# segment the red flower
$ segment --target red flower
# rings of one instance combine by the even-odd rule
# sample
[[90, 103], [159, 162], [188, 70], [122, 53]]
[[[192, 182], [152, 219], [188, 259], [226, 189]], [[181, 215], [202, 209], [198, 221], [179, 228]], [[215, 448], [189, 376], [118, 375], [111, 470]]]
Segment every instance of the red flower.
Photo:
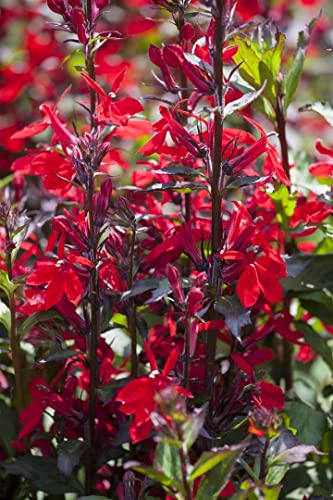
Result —
[[258, 406], [262, 406], [270, 410], [276, 409], [277, 410], [283, 410], [284, 406], [284, 396], [283, 392], [281, 388], [267, 381], [263, 380], [257, 384], [257, 388], [259, 391], [259, 395], [252, 394], [254, 400]]
[[129, 117], [143, 110], [142, 105], [135, 98], [126, 97], [115, 101], [113, 95], [118, 92], [127, 68], [125, 65], [121, 70], [116, 77], [111, 88], [111, 93], [107, 94], [97, 83], [86, 74], [82, 73], [83, 77], [91, 88], [96, 92], [99, 97], [99, 102], [96, 111], [99, 123], [110, 123], [123, 126], [127, 124]]
[[27, 284], [36, 286], [43, 285], [47, 285], [44, 295], [44, 310], [48, 309], [57, 304], [64, 295], [68, 300], [76, 306], [79, 302], [84, 292], [84, 287], [78, 274], [79, 268], [76, 266], [84, 266], [91, 267], [94, 265], [87, 259], [70, 253], [65, 260], [38, 262], [35, 269], [27, 280]]
[[178, 360], [179, 354], [177, 349], [172, 350], [167, 360], [162, 373], [159, 372], [155, 358], [149, 346], [145, 342], [145, 349], [150, 363], [151, 371], [149, 375], [138, 378], [128, 383], [118, 394], [115, 400], [121, 402], [120, 410], [127, 415], [133, 415], [133, 419], [131, 422], [129, 434], [134, 444], [148, 437], [152, 427], [151, 416], [155, 409], [155, 396], [166, 388], [170, 388], [177, 393], [187, 397], [193, 397], [190, 393], [178, 385], [173, 377], [168, 376], [175, 366]]
[[230, 217], [226, 240], [224, 246], [227, 250], [220, 253], [218, 257], [225, 261], [222, 270], [223, 277], [226, 282], [230, 282], [237, 279], [238, 280], [236, 288], [237, 294], [244, 307], [251, 307], [255, 305], [259, 298], [261, 293], [266, 298], [269, 303], [273, 304], [281, 300], [283, 293], [282, 286], [278, 279], [286, 276], [286, 266], [279, 254], [274, 251], [266, 240], [264, 233], [254, 224], [250, 215], [245, 208], [240, 203], [234, 202], [235, 208]]

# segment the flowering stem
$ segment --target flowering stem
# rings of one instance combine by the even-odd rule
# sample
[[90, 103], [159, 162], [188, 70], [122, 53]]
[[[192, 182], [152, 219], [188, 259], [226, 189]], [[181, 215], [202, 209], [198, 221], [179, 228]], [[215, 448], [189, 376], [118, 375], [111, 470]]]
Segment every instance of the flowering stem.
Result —
[[277, 96], [277, 104], [275, 110], [276, 119], [277, 125], [277, 129], [281, 150], [282, 159], [283, 167], [285, 173], [288, 179], [290, 179], [290, 170], [288, 149], [288, 145], [286, 135], [286, 125], [285, 116], [283, 110], [282, 100], [280, 96]]
[[186, 318], [185, 323], [185, 354], [184, 375], [184, 385], [185, 389], [189, 389], [190, 369], [191, 360], [190, 357], [190, 319]]
[[193, 496], [192, 495], [192, 489], [187, 477], [187, 473], [189, 466], [189, 459], [188, 454], [186, 448], [184, 444], [184, 437], [182, 429], [180, 423], [176, 423], [177, 438], [182, 444], [179, 449], [179, 456], [181, 464], [182, 479], [184, 490], [184, 497], [183, 495], [184, 500], [192, 500]]
[[90, 300], [91, 316], [90, 321], [91, 325], [90, 336], [90, 340], [88, 352], [88, 356], [90, 371], [89, 399], [88, 434], [87, 445], [88, 445], [86, 466], [85, 483], [85, 495], [91, 494], [93, 490], [94, 472], [94, 444], [95, 424], [96, 402], [96, 390], [98, 382], [98, 361], [97, 354], [100, 329], [100, 316], [98, 294], [98, 278], [96, 266], [97, 264], [97, 240], [94, 225], [94, 219], [93, 196], [95, 188], [94, 183], [94, 175], [92, 171], [89, 176], [88, 203], [88, 210], [90, 238], [93, 267], [91, 271], [90, 292]]
[[[222, 54], [225, 35], [226, 17], [225, 0], [217, 0], [213, 16], [215, 20], [214, 47], [214, 73], [216, 86], [215, 97], [214, 128], [214, 146], [212, 162], [212, 175], [210, 180], [212, 204], [211, 237], [212, 251], [213, 261], [212, 265], [219, 267], [218, 263], [214, 261], [214, 256], [219, 249], [221, 242], [222, 235], [221, 196], [221, 188], [220, 183], [221, 175], [223, 122], [224, 108], [223, 85], [223, 61]], [[207, 343], [206, 366], [206, 386], [207, 396], [211, 401], [213, 385], [217, 330], [212, 330], [208, 336]], [[215, 292], [215, 294], [219, 294], [218, 287], [219, 268], [212, 273], [210, 284]], [[214, 319], [216, 314], [213, 308], [210, 312], [211, 319]]]
[[267, 454], [270, 442], [270, 439], [267, 437], [265, 441], [264, 447], [262, 452], [260, 460], [260, 464], [259, 479], [262, 480], [265, 478], [267, 470], [266, 464], [267, 460]]
[[[130, 335], [131, 341], [131, 376], [134, 378], [138, 376], [138, 367], [137, 344], [137, 337], [136, 314], [136, 308], [135, 299], [131, 298], [129, 301], [129, 306], [127, 316], [128, 326], [128, 330]], [[132, 231], [130, 249], [129, 275], [128, 284], [129, 289], [131, 289], [133, 285], [133, 277], [134, 255], [135, 250], [136, 230], [136, 225], [134, 220]]]
[[[22, 374], [21, 358], [19, 344], [17, 336], [17, 324], [16, 320], [15, 297], [15, 292], [13, 291], [9, 293], [8, 304], [10, 312], [10, 328], [9, 333], [13, 366], [14, 370], [15, 383], [17, 398], [17, 408], [20, 414], [24, 407], [24, 392]], [[12, 262], [11, 251], [6, 252], [6, 262], [9, 281], [12, 281]], [[7, 226], [5, 226], [6, 231], [7, 243], [10, 243], [10, 235]]]
[[[95, 462], [94, 444], [95, 426], [96, 402], [96, 390], [98, 383], [98, 343], [100, 331], [100, 314], [98, 290], [97, 253], [97, 236], [94, 223], [94, 212], [93, 197], [95, 190], [94, 171], [90, 167], [89, 176], [87, 198], [89, 227], [90, 257], [93, 264], [90, 280], [90, 335], [88, 353], [88, 358], [90, 371], [89, 394], [89, 408], [87, 438], [87, 451], [85, 467], [85, 494], [90, 495], [94, 490]], [[95, 74], [93, 44], [88, 42], [85, 47], [87, 71], [91, 79], [95, 80]], [[94, 90], [90, 87], [90, 100], [91, 126], [94, 127], [95, 122], [96, 95]], [[92, 29], [92, 7], [91, 0], [87, 0], [86, 9], [90, 35], [93, 36]]]
[[[290, 179], [290, 169], [288, 147], [286, 135], [286, 122], [282, 103], [282, 99], [280, 95], [277, 96], [277, 104], [275, 110], [277, 129], [280, 144], [283, 168], [288, 179]], [[285, 383], [285, 387], [286, 391], [290, 390], [293, 385], [292, 356], [293, 352], [292, 344], [287, 339], [283, 339], [283, 372]], [[287, 237], [286, 242], [286, 252], [290, 254], [292, 247], [290, 239]]]

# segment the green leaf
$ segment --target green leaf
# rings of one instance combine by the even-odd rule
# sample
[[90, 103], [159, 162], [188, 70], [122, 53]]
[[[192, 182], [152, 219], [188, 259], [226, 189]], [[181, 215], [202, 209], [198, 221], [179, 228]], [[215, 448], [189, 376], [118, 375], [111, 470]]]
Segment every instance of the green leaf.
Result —
[[0, 300], [0, 323], [4, 326], [8, 333], [10, 331], [11, 319], [10, 314], [10, 310], [7, 305]]
[[298, 445], [284, 451], [273, 459], [270, 463], [273, 465], [290, 465], [296, 463], [301, 463], [306, 461], [309, 453], [312, 453], [318, 455], [326, 455], [319, 451], [315, 446], [311, 445]]
[[237, 111], [240, 111], [257, 99], [258, 99], [263, 92], [266, 85], [266, 79], [263, 84], [259, 90], [254, 91], [244, 94], [242, 97], [231, 102], [226, 105], [224, 111], [224, 117], [226, 117], [233, 114]]
[[183, 165], [179, 165], [175, 164], [176, 165], [168, 165], [162, 169], [160, 170], [154, 170], [154, 173], [168, 174], [171, 175], [181, 175], [185, 177], [195, 177], [197, 176], [202, 172], [198, 169], [196, 169], [188, 167]]
[[83, 441], [75, 440], [67, 440], [69, 441], [64, 441], [58, 445], [57, 454], [57, 463], [59, 471], [63, 473], [66, 476], [70, 476], [72, 473], [75, 467], [79, 464], [81, 456], [84, 454], [85, 448]]
[[1, 179], [0, 180], [0, 190], [2, 190], [13, 180], [14, 174], [11, 174]]
[[321, 440], [326, 424], [326, 417], [320, 410], [316, 410], [301, 402], [295, 401], [285, 402], [285, 411], [289, 417], [291, 427], [297, 430], [297, 439], [301, 444], [316, 445]]
[[272, 193], [266, 193], [269, 195], [276, 207], [278, 212], [288, 217], [292, 216], [296, 207], [297, 200], [295, 195], [291, 195], [288, 189], [285, 185], [281, 185], [277, 190]]
[[61, 318], [60, 314], [56, 311], [51, 309], [51, 310], [46, 311], [42, 311], [33, 313], [25, 319], [23, 323], [20, 325], [19, 330], [19, 334], [22, 336], [29, 332], [35, 325], [41, 322], [50, 320], [51, 319], [59, 319]]
[[11, 443], [16, 440], [19, 432], [19, 426], [18, 417], [16, 411], [6, 405], [4, 401], [0, 400], [0, 441], [1, 445], [4, 449], [9, 457], [13, 457], [15, 454], [15, 450], [12, 448]]
[[228, 469], [231, 468], [242, 452], [243, 448], [239, 446], [227, 446], [217, 451], [205, 452], [204, 451], [194, 466], [190, 476], [190, 480], [193, 481], [197, 478], [205, 474], [212, 469], [214, 469], [222, 460]]
[[333, 127], [333, 108], [331, 104], [327, 102], [321, 102], [319, 101], [312, 104], [308, 104], [299, 108], [299, 111], [313, 111], [319, 114], [325, 119], [327, 123]]
[[137, 465], [129, 463], [126, 466], [146, 476], [167, 488], [167, 491], [171, 491], [169, 490], [173, 488], [184, 494], [184, 489], [182, 484], [167, 476], [164, 472], [156, 470], [154, 467], [142, 465]]
[[110, 500], [110, 498], [108, 497], [97, 495], [91, 495], [87, 496], [81, 496], [77, 499], [80, 500]]
[[182, 466], [180, 461], [179, 450], [179, 446], [166, 441], [162, 441], [158, 443], [156, 448], [154, 462], [154, 467], [159, 470], [162, 470], [170, 479], [174, 479], [181, 484], [182, 478], [182, 473], [181, 475]]
[[[234, 467], [244, 448], [239, 446], [233, 446], [217, 452], [213, 452], [203, 453], [196, 465], [191, 475], [191, 480], [204, 474], [205, 474], [200, 483], [196, 496], [196, 500], [215, 500], [228, 481], [232, 473]], [[211, 456], [215, 454], [215, 458]]]
[[284, 110], [286, 111], [292, 101], [294, 95], [298, 86], [301, 76], [303, 68], [306, 55], [307, 46], [310, 38], [309, 35], [310, 33], [308, 28], [304, 31], [299, 32], [298, 37], [297, 48], [296, 53], [292, 59], [292, 61], [288, 71], [284, 79], [283, 84], [284, 94], [285, 94], [283, 102], [284, 106]]
[[8, 274], [5, 270], [0, 270], [0, 287], [6, 294], [9, 299], [12, 294], [13, 294], [15, 290], [20, 285], [13, 283], [13, 282], [9, 280]]
[[54, 351], [47, 355], [47, 357], [42, 361], [46, 362], [63, 360], [68, 359], [72, 357], [77, 356], [84, 354], [82, 351], [70, 350], [62, 349], [64, 350], [58, 350]]
[[325, 291], [319, 291], [308, 292], [303, 292], [296, 294], [301, 303], [302, 307], [303, 307], [314, 316], [320, 319], [325, 323], [329, 325], [333, 325], [333, 302], [332, 298], [325, 293]]
[[214, 305], [214, 309], [223, 315], [226, 324], [234, 337], [241, 343], [242, 341], [240, 334], [242, 327], [251, 324], [251, 316], [250, 318], [251, 310], [249, 309], [245, 309], [240, 303], [237, 297], [233, 296], [234, 297], [221, 297], [216, 301]]
[[116, 380], [115, 380], [106, 384], [97, 389], [97, 393], [99, 398], [104, 404], [108, 404], [109, 403], [114, 399], [115, 393], [117, 391], [121, 388], [125, 386], [131, 379], [130, 377], [126, 377]]
[[231, 498], [231, 500], [257, 500], [261, 499], [268, 500], [278, 500], [282, 485], [275, 484], [277, 485], [267, 485], [260, 487], [260, 494], [257, 486], [245, 490], [235, 494]]
[[0, 462], [0, 467], [4, 468], [11, 474], [28, 479], [34, 486], [38, 490], [55, 495], [62, 495], [66, 493], [76, 493], [83, 494], [82, 486], [75, 477], [67, 478], [60, 472], [54, 459], [38, 456], [26, 455], [18, 458], [14, 461], [8, 462]]
[[143, 294], [147, 291], [152, 290], [158, 288], [160, 281], [158, 278], [146, 278], [148, 279], [144, 279], [138, 280], [136, 281], [131, 289], [126, 291], [121, 294], [121, 296], [120, 300], [126, 300], [132, 297]]
[[238, 52], [232, 57], [237, 65], [241, 65], [239, 68], [239, 72], [243, 79], [250, 84], [253, 88], [257, 89], [261, 87], [261, 84], [259, 71], [260, 57], [257, 53], [255, 46], [250, 39], [242, 36], [238, 36], [232, 39], [232, 45], [238, 45]]
[[234, 179], [230, 183], [225, 186], [224, 190], [233, 189], [237, 189], [237, 188], [246, 186], [260, 182], [262, 182], [268, 179], [268, 176], [262, 177], [257, 176], [255, 175], [251, 175], [253, 176], [248, 176], [238, 177]]
[[305, 323], [300, 321], [296, 321], [295, 324], [296, 329], [302, 331], [304, 334], [304, 339], [306, 343], [310, 344], [311, 348], [318, 354], [322, 357], [323, 361], [328, 365], [333, 374], [333, 358], [332, 351], [330, 347], [324, 339], [319, 334], [315, 332], [311, 326]]
[[197, 411], [197, 412], [187, 416], [186, 420], [183, 425], [184, 442], [187, 450], [191, 450], [190, 449], [196, 440], [204, 424], [206, 415], [206, 406], [204, 406]]
[[296, 292], [311, 291], [327, 289], [332, 293], [333, 291], [333, 254], [319, 255], [309, 255], [301, 254], [299, 255], [290, 257], [285, 259], [288, 275], [287, 277], [281, 280], [283, 286], [286, 291], [292, 291]]
[[161, 279], [163, 280], [159, 280], [159, 283], [157, 288], [153, 290], [151, 298], [146, 301], [145, 304], [148, 304], [156, 302], [165, 297], [170, 293], [171, 289], [168, 279]]
[[149, 192], [162, 191], [173, 191], [183, 193], [189, 193], [193, 191], [200, 190], [209, 190], [206, 184], [198, 182], [178, 181], [173, 182], [163, 183], [156, 183], [148, 187], [144, 188], [139, 188], [135, 186], [123, 186], [122, 189], [129, 191]]

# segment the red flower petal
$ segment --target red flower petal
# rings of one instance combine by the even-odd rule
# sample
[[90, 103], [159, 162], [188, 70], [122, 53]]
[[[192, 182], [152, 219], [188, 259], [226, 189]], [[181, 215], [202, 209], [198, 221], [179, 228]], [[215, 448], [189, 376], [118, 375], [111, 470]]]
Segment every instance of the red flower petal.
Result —
[[237, 284], [236, 291], [239, 298], [244, 307], [250, 307], [254, 305], [257, 301], [260, 294], [260, 290], [256, 268], [252, 263], [244, 270]]

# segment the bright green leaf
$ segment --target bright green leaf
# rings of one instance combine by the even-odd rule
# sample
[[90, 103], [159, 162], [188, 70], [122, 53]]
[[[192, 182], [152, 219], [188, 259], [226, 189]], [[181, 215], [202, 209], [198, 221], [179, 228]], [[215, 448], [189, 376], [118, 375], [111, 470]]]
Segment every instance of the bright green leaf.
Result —
[[289, 417], [291, 427], [297, 430], [297, 439], [300, 444], [315, 445], [321, 440], [326, 424], [326, 417], [320, 410], [316, 410], [301, 402], [295, 401], [285, 402], [285, 411]]
[[204, 452], [200, 457], [194, 466], [194, 467], [190, 476], [191, 481], [205, 474], [212, 469], [222, 461], [229, 470], [237, 459], [241, 453], [242, 448], [238, 446], [233, 447], [226, 447], [218, 451]]
[[[192, 473], [191, 478], [205, 474], [200, 483], [196, 496], [196, 500], [215, 500], [221, 491], [226, 485], [232, 473], [234, 467], [244, 448], [235, 446], [234, 447], [226, 448], [222, 451], [216, 452], [205, 453], [201, 456]], [[214, 453], [216, 456], [214, 465], [213, 466], [214, 458], [208, 456]], [[204, 462], [204, 457], [206, 457], [206, 462]]]
[[182, 484], [171, 478], [167, 476], [164, 472], [156, 470], [154, 467], [142, 465], [132, 465], [128, 464], [128, 467], [146, 476], [167, 488], [168, 491], [173, 488], [184, 494], [184, 489]]
[[162, 441], [158, 443], [155, 453], [154, 463], [154, 467], [159, 470], [162, 470], [168, 478], [174, 479], [178, 482], [182, 482], [182, 477], [181, 470], [182, 468], [180, 460], [179, 451], [179, 447], [172, 443], [166, 441]]
[[0, 288], [5, 292], [8, 297], [8, 298], [13, 294], [15, 290], [19, 285], [14, 283], [13, 282], [9, 280], [8, 273], [4, 270], [0, 270]]

